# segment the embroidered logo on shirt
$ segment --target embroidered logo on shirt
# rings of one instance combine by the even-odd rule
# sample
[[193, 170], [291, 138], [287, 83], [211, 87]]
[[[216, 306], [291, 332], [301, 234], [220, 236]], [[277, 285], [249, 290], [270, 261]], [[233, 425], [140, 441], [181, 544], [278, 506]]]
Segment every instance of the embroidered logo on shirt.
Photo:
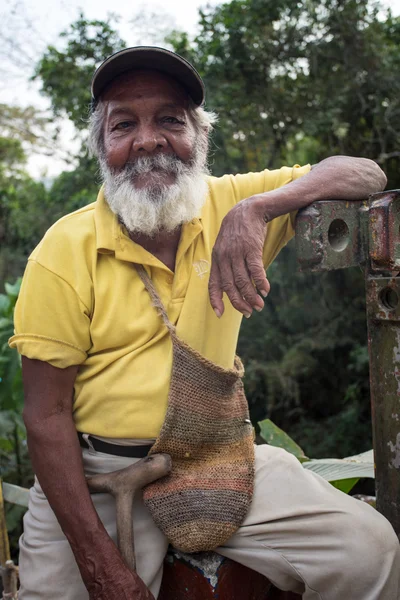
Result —
[[202, 279], [203, 279], [205, 275], [209, 272], [210, 268], [210, 264], [207, 260], [203, 259], [199, 260], [192, 264], [198, 276]]

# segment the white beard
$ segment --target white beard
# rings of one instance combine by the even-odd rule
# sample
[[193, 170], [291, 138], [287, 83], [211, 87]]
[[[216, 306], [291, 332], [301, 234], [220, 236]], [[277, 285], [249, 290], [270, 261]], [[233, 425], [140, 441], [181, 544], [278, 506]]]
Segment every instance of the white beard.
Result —
[[[207, 171], [206, 165], [207, 151], [206, 145], [198, 144], [193, 160], [189, 163], [182, 162], [176, 155], [160, 154], [148, 157], [140, 157], [133, 162], [126, 165], [122, 171], [116, 173], [109, 168], [104, 158], [100, 157], [99, 161], [101, 174], [104, 182], [105, 198], [112, 211], [118, 216], [129, 232], [145, 234], [152, 237], [162, 230], [169, 232], [176, 230], [179, 226], [190, 221], [200, 215], [202, 207], [206, 199], [208, 188], [205, 178]], [[142, 188], [136, 188], [135, 183], [135, 177], [151, 172], [151, 182]], [[175, 178], [175, 182], [171, 184], [162, 183], [166, 173], [173, 174]]]

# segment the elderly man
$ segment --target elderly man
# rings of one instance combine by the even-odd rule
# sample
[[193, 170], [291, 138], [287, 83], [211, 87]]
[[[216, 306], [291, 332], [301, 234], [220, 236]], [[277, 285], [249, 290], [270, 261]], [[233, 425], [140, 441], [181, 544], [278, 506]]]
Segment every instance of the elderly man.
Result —
[[[241, 318], [262, 309], [270, 287], [264, 271], [293, 234], [295, 210], [322, 198], [358, 200], [383, 189], [387, 179], [376, 164], [366, 159], [333, 157], [315, 165], [212, 178], [207, 171], [208, 136], [216, 117], [204, 110], [204, 86], [195, 69], [182, 58], [164, 49], [137, 47], [124, 50], [108, 58], [94, 74], [90, 143], [98, 159], [104, 184], [95, 202], [60, 220], [49, 230], [29, 260], [15, 314], [15, 334], [9, 342], [22, 353], [25, 396], [24, 414], [31, 457], [36, 475], [20, 545], [21, 600], [114, 600], [142, 598], [147, 586], [157, 598], [161, 580], [163, 559], [169, 542], [201, 531], [200, 522], [216, 551], [264, 574], [281, 589], [297, 591], [307, 600], [394, 600], [399, 597], [400, 557], [398, 541], [389, 523], [372, 508], [341, 493], [319, 477], [306, 470], [288, 453], [266, 445], [256, 448], [254, 457], [247, 449], [225, 465], [227, 477], [194, 477], [177, 492], [172, 487], [163, 499], [173, 518], [171, 506], [192, 493], [191, 522], [183, 512], [169, 534], [161, 517], [155, 526], [151, 493], [145, 506], [141, 495], [136, 498], [133, 513], [138, 577], [129, 571], [116, 547], [115, 505], [108, 494], [90, 495], [85, 476], [119, 470], [172, 438], [187, 427], [186, 441], [189, 445], [204, 412], [212, 423], [213, 409], [221, 422], [227, 423], [242, 399], [233, 360]], [[226, 511], [233, 524], [227, 539], [212, 542], [214, 531], [226, 531], [220, 511]], [[222, 500], [213, 504], [216, 515], [200, 499], [211, 493]], [[216, 443], [220, 453], [232, 440], [228, 437], [222, 442], [215, 437], [201, 447]], [[239, 418], [242, 428], [236, 446], [242, 448], [247, 419]], [[239, 511], [233, 515], [238, 498], [243, 502]], [[180, 406], [173, 416], [169, 406]]]

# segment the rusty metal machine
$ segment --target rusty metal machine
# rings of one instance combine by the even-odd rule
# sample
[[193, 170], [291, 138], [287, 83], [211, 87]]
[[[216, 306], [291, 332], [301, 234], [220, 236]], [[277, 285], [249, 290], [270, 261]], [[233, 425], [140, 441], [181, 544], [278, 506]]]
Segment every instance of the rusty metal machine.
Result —
[[373, 434], [376, 475], [377, 508], [391, 522], [398, 536], [400, 536], [400, 191], [395, 190], [374, 194], [366, 202], [324, 201], [314, 203], [299, 213], [296, 225], [296, 237], [297, 255], [301, 270], [320, 271], [339, 269], [359, 265], [365, 269], [366, 295]]

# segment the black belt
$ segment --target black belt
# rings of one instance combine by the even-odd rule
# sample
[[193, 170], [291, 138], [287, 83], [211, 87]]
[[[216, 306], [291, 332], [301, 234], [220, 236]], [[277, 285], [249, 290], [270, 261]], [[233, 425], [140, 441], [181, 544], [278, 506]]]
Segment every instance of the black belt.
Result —
[[[124, 446], [102, 441], [89, 435], [90, 443], [96, 451], [108, 454], [119, 456], [137, 458], [142, 458], [148, 455], [152, 445]], [[86, 448], [90, 447], [84, 438], [82, 433], [78, 431], [78, 437], [81, 447]]]

